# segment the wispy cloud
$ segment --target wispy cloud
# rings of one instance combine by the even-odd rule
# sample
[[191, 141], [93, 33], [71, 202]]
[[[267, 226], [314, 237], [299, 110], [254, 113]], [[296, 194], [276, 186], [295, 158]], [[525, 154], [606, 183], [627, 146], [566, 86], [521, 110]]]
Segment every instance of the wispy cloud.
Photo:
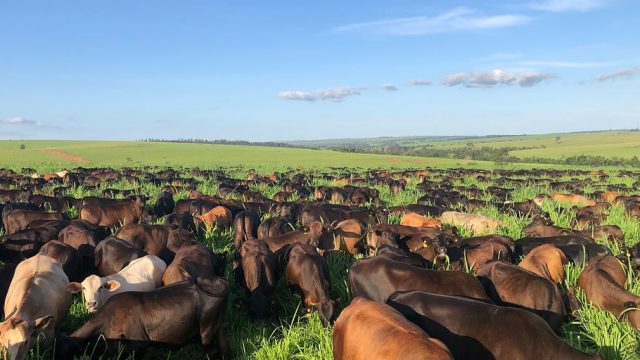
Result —
[[533, 9], [552, 12], [569, 12], [573, 11], [584, 12], [604, 7], [608, 5], [612, 1], [608, 0], [542, 0], [544, 1], [529, 2], [529, 7]]
[[550, 73], [531, 71], [525, 71], [512, 74], [502, 69], [495, 69], [491, 71], [487, 71], [466, 73], [458, 73], [445, 76], [441, 81], [442, 85], [451, 87], [461, 85], [471, 88], [491, 88], [500, 85], [510, 86], [531, 87], [537, 85], [543, 81], [556, 77], [556, 75]]
[[585, 62], [567, 61], [545, 60], [531, 60], [527, 61], [519, 61], [514, 63], [521, 66], [541, 67], [564, 68], [573, 68], [577, 69], [584, 68], [595, 68], [606, 67], [611, 66], [617, 64], [614, 62]]
[[439, 33], [445, 33], [469, 30], [477, 30], [507, 27], [525, 24], [529, 21], [529, 17], [523, 15], [517, 14], [483, 15], [475, 10], [464, 7], [458, 7], [439, 15], [431, 17], [425, 16], [389, 19], [376, 21], [358, 23], [340, 26], [332, 29], [337, 32], [358, 32], [400, 36], [434, 34]]
[[409, 81], [408, 84], [412, 86], [427, 86], [432, 84], [433, 83], [429, 80], [414, 79]]
[[14, 117], [6, 118], [0, 121], [1, 124], [12, 125], [29, 125], [42, 126], [43, 124], [30, 119], [18, 116]]
[[620, 79], [627, 79], [631, 78], [640, 73], [640, 67], [632, 67], [634, 68], [629, 68], [619, 71], [607, 74], [600, 75], [595, 79], [600, 82], [610, 80], [614, 81]]
[[313, 93], [298, 91], [290, 91], [280, 92], [278, 96], [287, 100], [295, 100], [312, 102], [319, 101], [326, 101], [339, 102], [350, 96], [359, 95], [366, 89], [360, 88], [347, 88], [343, 87], [339, 88], [320, 90]]
[[398, 91], [398, 87], [392, 84], [385, 84], [381, 87], [385, 90], [388, 91]]

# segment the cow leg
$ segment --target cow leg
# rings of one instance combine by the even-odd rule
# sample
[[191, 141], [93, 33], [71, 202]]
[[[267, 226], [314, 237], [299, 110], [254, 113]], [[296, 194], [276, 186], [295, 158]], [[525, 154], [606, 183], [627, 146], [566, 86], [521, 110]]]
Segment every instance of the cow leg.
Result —
[[228, 358], [228, 344], [223, 332], [222, 326], [221, 324], [217, 326], [211, 325], [204, 329], [201, 328], [200, 335], [202, 344], [209, 359], [223, 359]]

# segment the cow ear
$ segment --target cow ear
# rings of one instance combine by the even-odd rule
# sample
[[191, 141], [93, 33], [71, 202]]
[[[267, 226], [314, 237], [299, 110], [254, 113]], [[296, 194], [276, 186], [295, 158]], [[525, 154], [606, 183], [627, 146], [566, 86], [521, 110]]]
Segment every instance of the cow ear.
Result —
[[44, 328], [50, 324], [53, 320], [55, 318], [51, 315], [47, 315], [49, 316], [42, 317], [35, 320], [35, 329], [33, 330], [40, 330]]
[[72, 282], [68, 284], [67, 290], [71, 293], [77, 293], [81, 291], [82, 290], [82, 286], [80, 283], [76, 282]]
[[110, 279], [112, 280], [109, 280], [103, 285], [105, 289], [109, 290], [110, 291], [114, 291], [120, 288], [121, 286], [120, 282], [119, 282], [116, 280]]

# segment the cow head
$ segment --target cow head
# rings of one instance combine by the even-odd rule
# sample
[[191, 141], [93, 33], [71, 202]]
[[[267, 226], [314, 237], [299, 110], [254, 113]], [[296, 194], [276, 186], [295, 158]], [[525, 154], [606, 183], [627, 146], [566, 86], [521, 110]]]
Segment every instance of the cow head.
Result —
[[636, 302], [632, 301], [628, 301], [624, 303], [624, 311], [620, 315], [621, 319], [626, 317], [630, 324], [636, 329], [640, 328], [640, 305]]
[[70, 292], [75, 293], [82, 291], [84, 298], [86, 307], [88, 312], [92, 313], [98, 310], [121, 286], [120, 282], [114, 279], [110, 279], [106, 277], [100, 277], [95, 275], [91, 275], [85, 279], [82, 283], [73, 282], [69, 284], [68, 289]]
[[447, 255], [447, 251], [450, 246], [455, 242], [454, 238], [445, 233], [440, 233], [437, 237], [435, 242], [434, 242], [437, 259], [444, 260]]
[[33, 320], [25, 320], [18, 317], [11, 317], [0, 324], [0, 347], [3, 349], [1, 353], [3, 358], [9, 360], [22, 359], [26, 358], [28, 352], [33, 342], [43, 330], [50, 325], [54, 317], [50, 315]]

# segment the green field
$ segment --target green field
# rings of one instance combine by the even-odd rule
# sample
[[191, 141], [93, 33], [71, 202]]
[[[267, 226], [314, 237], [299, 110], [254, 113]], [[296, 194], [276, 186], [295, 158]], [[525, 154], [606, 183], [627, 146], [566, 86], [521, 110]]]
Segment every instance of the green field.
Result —
[[[236, 166], [253, 167], [257, 169], [297, 167], [310, 168], [344, 167], [361, 168], [409, 168], [474, 166], [488, 168], [496, 166], [493, 162], [452, 159], [346, 153], [324, 150], [252, 146], [170, 143], [96, 141], [0, 141], [0, 167], [18, 168], [23, 167], [32, 167], [42, 170], [52, 170], [80, 166], [125, 166], [138, 167], [147, 165], [168, 166], [175, 166], [211, 168], [221, 166]], [[25, 149], [20, 149], [21, 144], [25, 144]], [[523, 167], [533, 167], [526, 163]]]
[[512, 151], [508, 154], [521, 158], [532, 157], [538, 157], [554, 159], [562, 159], [570, 156], [583, 155], [594, 155], [608, 157], [630, 158], [634, 156], [640, 156], [640, 131], [626, 130], [562, 133], [555, 133], [536, 135], [502, 136], [470, 137], [461, 137], [457, 139], [418, 137], [377, 138], [345, 140], [331, 140], [303, 141], [291, 142], [297, 145], [318, 147], [367, 145], [376, 146], [390, 146], [394, 145], [407, 146], [431, 146], [435, 148], [450, 148], [466, 146], [470, 143], [477, 147], [486, 146], [495, 148], [516, 147], [526, 147], [531, 149]]
[[[80, 166], [112, 166], [116, 167], [167, 166], [199, 167], [204, 168], [240, 166], [258, 169], [313, 168], [346, 167], [364, 169], [373, 168], [385, 168], [392, 169], [438, 167], [511, 168], [532, 168], [567, 167], [547, 164], [517, 163], [504, 164], [486, 161], [444, 158], [348, 153], [329, 150], [255, 146], [153, 142], [34, 140], [29, 141], [5, 140], [0, 142], [0, 166], [13, 168], [32, 167], [42, 170], [55, 170]], [[539, 147], [534, 149], [511, 152], [518, 156], [536, 156], [556, 158], [579, 154], [590, 154], [607, 156], [628, 157], [640, 155], [640, 132], [613, 132], [484, 138], [472, 140], [438, 141], [431, 144], [438, 147], [466, 146], [469, 141], [478, 146], [488, 146], [497, 147], [514, 146]], [[560, 135], [560, 142], [554, 139]]]

